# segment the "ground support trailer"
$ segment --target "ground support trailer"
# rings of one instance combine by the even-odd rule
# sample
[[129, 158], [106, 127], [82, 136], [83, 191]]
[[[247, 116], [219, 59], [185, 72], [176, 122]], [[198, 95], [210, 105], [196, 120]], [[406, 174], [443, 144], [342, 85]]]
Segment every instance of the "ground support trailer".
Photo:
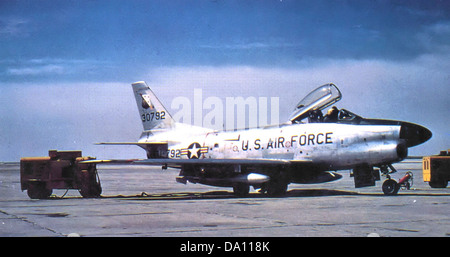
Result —
[[81, 195], [86, 198], [99, 197], [102, 191], [100, 182], [95, 164], [84, 164], [79, 162], [83, 161], [96, 159], [92, 157], [82, 157], [81, 151], [65, 151], [49, 150], [49, 157], [25, 157], [20, 159], [20, 178], [22, 191], [26, 190], [29, 197], [33, 199], [44, 199], [50, 197], [53, 189], [78, 189]]
[[450, 150], [446, 151], [441, 151], [439, 155], [427, 156], [423, 157], [423, 178], [424, 182], [429, 182], [430, 187], [435, 188], [446, 188], [450, 179]]

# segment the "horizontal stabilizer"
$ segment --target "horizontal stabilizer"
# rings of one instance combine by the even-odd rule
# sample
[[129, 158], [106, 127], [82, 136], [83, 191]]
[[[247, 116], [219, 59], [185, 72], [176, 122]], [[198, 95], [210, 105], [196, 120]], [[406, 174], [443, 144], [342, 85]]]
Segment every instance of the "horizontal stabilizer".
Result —
[[91, 160], [87, 160], [78, 162], [81, 164], [133, 164], [134, 162], [142, 160], [143, 159], [127, 159], [129, 160], [124, 159], [118, 160], [120, 159], [112, 160], [100, 160], [95, 159]]

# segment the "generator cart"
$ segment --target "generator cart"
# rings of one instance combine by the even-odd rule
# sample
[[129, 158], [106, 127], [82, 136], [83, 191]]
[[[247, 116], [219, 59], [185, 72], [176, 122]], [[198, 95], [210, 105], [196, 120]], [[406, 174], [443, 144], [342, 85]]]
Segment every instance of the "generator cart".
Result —
[[441, 151], [439, 155], [427, 156], [423, 157], [423, 178], [424, 182], [429, 182], [430, 187], [435, 188], [446, 188], [450, 179], [450, 150], [446, 151]]
[[49, 157], [25, 157], [20, 159], [20, 178], [22, 191], [26, 190], [29, 197], [33, 199], [44, 199], [50, 197], [53, 189], [78, 189], [81, 195], [86, 198], [90, 198], [99, 197], [102, 191], [100, 182], [95, 164], [84, 164], [79, 162], [83, 161], [96, 159], [93, 157], [82, 157], [81, 151], [65, 151], [49, 150]]

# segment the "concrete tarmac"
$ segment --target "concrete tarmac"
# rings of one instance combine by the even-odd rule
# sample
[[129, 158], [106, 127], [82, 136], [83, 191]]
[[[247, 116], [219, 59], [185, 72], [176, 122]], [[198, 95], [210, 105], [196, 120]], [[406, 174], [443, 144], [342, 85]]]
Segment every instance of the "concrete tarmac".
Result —
[[269, 198], [254, 191], [246, 198], [238, 198], [232, 195], [232, 189], [205, 186], [197, 184], [181, 184], [174, 182], [179, 171], [172, 169], [162, 170], [158, 167], [138, 166], [114, 166], [98, 165], [99, 173], [103, 189], [102, 197], [94, 199], [82, 199], [77, 190], [71, 190], [61, 199], [66, 190], [54, 190], [52, 198], [47, 200], [31, 200], [20, 188], [19, 164], [0, 164], [0, 236], [7, 237], [30, 236], [86, 236], [91, 237], [106, 236], [211, 237], [245, 237], [249, 236], [260, 237], [301, 237], [308, 236], [327, 237], [370, 236], [393, 237], [423, 237], [434, 236], [441, 237], [450, 236], [450, 188], [440, 189], [433, 189], [423, 182], [420, 159], [409, 161], [394, 165], [399, 171], [391, 176], [398, 181], [410, 169], [414, 175], [414, 184], [411, 190], [400, 190], [398, 196], [384, 196], [381, 190], [382, 179], [376, 186], [356, 189], [348, 171], [340, 171], [345, 176], [340, 180], [329, 183], [309, 185], [290, 184], [286, 197]]

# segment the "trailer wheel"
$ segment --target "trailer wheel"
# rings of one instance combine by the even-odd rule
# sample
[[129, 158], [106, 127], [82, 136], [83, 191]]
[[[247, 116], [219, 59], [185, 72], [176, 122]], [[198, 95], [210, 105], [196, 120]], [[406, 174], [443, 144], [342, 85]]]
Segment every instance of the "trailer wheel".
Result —
[[445, 179], [442, 179], [438, 180], [433, 180], [429, 182], [430, 187], [433, 188], [446, 188], [448, 184], [448, 181], [444, 180]]
[[400, 187], [396, 181], [392, 179], [388, 179], [386, 180], [385, 180], [382, 186], [383, 193], [386, 195], [392, 196], [397, 194], [400, 188]]
[[98, 174], [96, 170], [95, 171], [91, 173], [86, 173], [82, 174], [80, 187], [79, 190], [80, 195], [84, 198], [99, 198], [102, 192], [102, 189]]
[[83, 184], [80, 189], [79, 191], [81, 196], [84, 198], [96, 198], [100, 197], [102, 190], [101, 186], [98, 184]]
[[52, 193], [52, 189], [47, 189], [46, 187], [46, 183], [40, 182], [29, 183], [27, 193], [30, 198], [33, 199], [44, 199], [49, 198]]

